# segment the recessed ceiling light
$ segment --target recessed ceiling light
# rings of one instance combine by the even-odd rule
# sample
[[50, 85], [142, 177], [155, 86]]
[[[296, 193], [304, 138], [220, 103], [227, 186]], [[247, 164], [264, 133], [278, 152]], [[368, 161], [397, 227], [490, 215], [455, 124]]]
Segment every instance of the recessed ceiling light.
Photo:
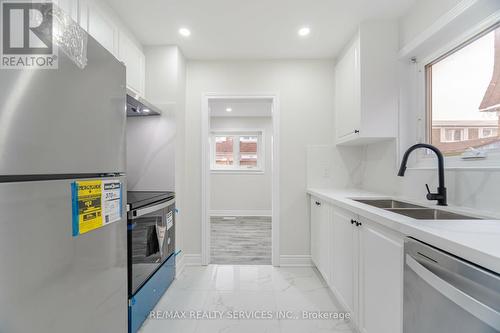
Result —
[[304, 37], [309, 35], [311, 31], [309, 27], [303, 27], [298, 30], [298, 34], [300, 37]]
[[232, 112], [232, 108], [226, 108], [226, 112]]
[[149, 113], [150, 111], [150, 110], [146, 108], [141, 111], [144, 113]]
[[178, 32], [179, 32], [179, 34], [185, 37], [189, 37], [191, 35], [191, 31], [189, 29], [185, 28], [180, 28]]

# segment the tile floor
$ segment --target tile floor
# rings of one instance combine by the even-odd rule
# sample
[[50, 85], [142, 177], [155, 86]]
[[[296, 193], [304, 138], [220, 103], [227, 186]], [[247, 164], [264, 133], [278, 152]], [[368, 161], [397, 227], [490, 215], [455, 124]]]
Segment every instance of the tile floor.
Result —
[[[145, 333], [210, 333], [214, 332], [227, 333], [296, 333], [353, 332], [348, 320], [336, 319], [303, 319], [303, 312], [329, 314], [342, 313], [326, 285], [314, 268], [281, 268], [264, 265], [211, 265], [198, 267], [186, 267], [183, 273], [174, 282], [155, 308], [159, 315], [164, 315], [170, 311], [176, 311], [179, 316], [185, 311], [187, 319], [147, 319], [140, 332]], [[269, 316], [269, 319], [230, 319], [237, 314], [261, 316]], [[198, 315], [211, 314], [218, 319], [191, 319], [191, 311], [200, 311]], [[277, 318], [277, 311], [288, 316], [288, 318]]]
[[272, 242], [272, 228], [271, 217], [211, 217], [211, 262], [215, 264], [271, 264]]

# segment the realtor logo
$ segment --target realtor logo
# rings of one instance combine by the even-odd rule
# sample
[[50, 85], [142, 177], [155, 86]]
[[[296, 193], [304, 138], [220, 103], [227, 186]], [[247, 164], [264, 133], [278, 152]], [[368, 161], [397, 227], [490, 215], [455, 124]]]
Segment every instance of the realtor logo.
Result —
[[2, 47], [0, 67], [17, 69], [36, 68], [40, 69], [57, 68], [57, 59], [56, 48], [53, 43], [53, 4], [50, 2], [22, 2], [10, 0], [1, 0], [1, 18], [2, 38], [1, 43]]

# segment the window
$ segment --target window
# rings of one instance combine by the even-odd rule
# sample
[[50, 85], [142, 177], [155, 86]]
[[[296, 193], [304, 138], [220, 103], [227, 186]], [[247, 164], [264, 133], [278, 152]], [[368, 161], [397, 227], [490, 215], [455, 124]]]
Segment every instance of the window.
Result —
[[216, 131], [212, 132], [211, 157], [211, 169], [217, 171], [262, 171], [263, 167], [263, 149], [262, 145], [263, 139], [263, 134], [261, 131], [247, 132], [243, 131], [235, 132], [228, 132]]
[[426, 79], [428, 126], [427, 130], [429, 142], [436, 146], [447, 156], [460, 155], [469, 148], [475, 148], [481, 150], [497, 150], [500, 145], [499, 129], [500, 97], [500, 26], [490, 29], [426, 66]]
[[497, 137], [498, 135], [498, 128], [483, 128], [481, 131], [481, 137], [484, 138]]
[[441, 129], [442, 136], [440, 141], [444, 142], [459, 142], [464, 140], [464, 129], [456, 129], [445, 128]]

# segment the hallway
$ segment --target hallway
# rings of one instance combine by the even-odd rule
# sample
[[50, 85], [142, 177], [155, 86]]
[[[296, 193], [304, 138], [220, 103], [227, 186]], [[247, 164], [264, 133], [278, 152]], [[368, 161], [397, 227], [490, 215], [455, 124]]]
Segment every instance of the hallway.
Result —
[[271, 265], [272, 241], [271, 217], [211, 217], [211, 264], [250, 264]]

